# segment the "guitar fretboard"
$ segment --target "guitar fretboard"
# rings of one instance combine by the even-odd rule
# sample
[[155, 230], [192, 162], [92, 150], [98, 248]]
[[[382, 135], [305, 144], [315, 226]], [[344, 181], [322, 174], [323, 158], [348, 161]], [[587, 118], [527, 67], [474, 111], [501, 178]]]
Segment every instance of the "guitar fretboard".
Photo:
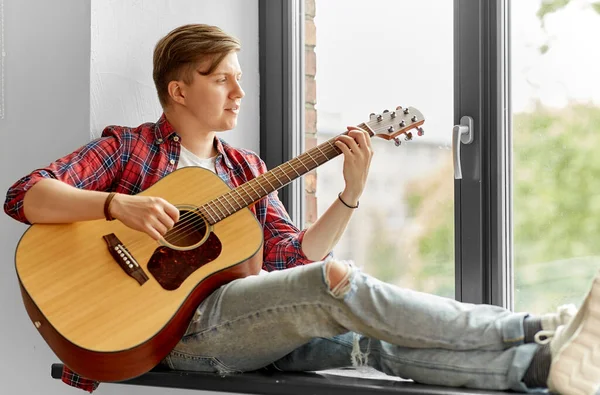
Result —
[[[335, 137], [319, 145], [257, 177], [206, 203], [198, 208], [203, 217], [212, 225], [218, 222], [240, 210], [249, 206], [272, 192], [277, 190], [328, 161], [338, 156], [342, 152], [334, 145]], [[369, 131], [369, 129], [364, 123], [357, 126]]]

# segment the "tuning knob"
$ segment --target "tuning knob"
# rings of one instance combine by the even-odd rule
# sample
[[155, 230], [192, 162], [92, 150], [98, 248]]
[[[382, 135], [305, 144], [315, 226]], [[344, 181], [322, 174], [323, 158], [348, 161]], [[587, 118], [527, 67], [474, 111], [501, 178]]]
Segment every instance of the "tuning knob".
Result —
[[389, 111], [390, 110], [386, 109], [382, 112], [384, 113], [388, 113]]
[[397, 138], [394, 138], [395, 146], [398, 147], [400, 146], [402, 142], [401, 142], [399, 138], [395, 137]]
[[419, 136], [423, 136], [424, 134], [424, 129], [421, 127], [417, 127], [418, 135]]
[[405, 108], [404, 110], [404, 114], [409, 114], [409, 112], [410, 112], [408, 108]]
[[405, 137], [405, 141], [409, 141], [413, 139], [413, 135], [410, 131], [409, 133], [407, 133]]

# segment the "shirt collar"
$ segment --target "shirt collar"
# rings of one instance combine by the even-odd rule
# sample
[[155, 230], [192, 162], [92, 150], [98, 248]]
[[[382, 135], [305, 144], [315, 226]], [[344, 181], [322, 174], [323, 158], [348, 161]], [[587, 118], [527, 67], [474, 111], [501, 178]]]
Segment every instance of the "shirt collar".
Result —
[[176, 133], [173, 127], [168, 121], [164, 113], [160, 117], [156, 124], [155, 131], [156, 140], [160, 143], [166, 140]]
[[[160, 144], [170, 138], [177, 136], [177, 133], [173, 127], [167, 119], [164, 112], [156, 123], [155, 132], [156, 141]], [[226, 145], [223, 140], [215, 136], [214, 145], [218, 153], [217, 157], [218, 156], [222, 156], [226, 165], [229, 169], [233, 169], [233, 166], [227, 154]]]
[[233, 166], [227, 154], [227, 152], [225, 148], [226, 142], [225, 145], [223, 140], [215, 136], [215, 147], [218, 153], [218, 157], [220, 154], [223, 158], [226, 165], [229, 169], [233, 170]]

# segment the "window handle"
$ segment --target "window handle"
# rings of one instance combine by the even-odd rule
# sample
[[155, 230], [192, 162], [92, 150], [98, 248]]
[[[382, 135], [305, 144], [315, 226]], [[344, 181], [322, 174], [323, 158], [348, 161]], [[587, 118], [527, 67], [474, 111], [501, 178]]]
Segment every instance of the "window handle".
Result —
[[462, 179], [462, 174], [460, 152], [460, 144], [469, 144], [473, 142], [473, 119], [469, 116], [463, 116], [460, 121], [460, 125], [455, 125], [453, 128], [453, 152], [454, 174], [454, 179]]

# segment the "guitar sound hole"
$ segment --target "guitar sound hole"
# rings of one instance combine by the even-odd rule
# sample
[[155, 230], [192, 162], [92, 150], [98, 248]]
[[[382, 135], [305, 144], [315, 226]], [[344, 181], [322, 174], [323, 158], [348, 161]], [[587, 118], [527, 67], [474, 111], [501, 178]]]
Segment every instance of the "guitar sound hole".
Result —
[[182, 248], [193, 246], [203, 240], [207, 233], [207, 223], [197, 210], [180, 210], [180, 216], [179, 220], [172, 229], [168, 231], [164, 237], [165, 241], [177, 247]]

